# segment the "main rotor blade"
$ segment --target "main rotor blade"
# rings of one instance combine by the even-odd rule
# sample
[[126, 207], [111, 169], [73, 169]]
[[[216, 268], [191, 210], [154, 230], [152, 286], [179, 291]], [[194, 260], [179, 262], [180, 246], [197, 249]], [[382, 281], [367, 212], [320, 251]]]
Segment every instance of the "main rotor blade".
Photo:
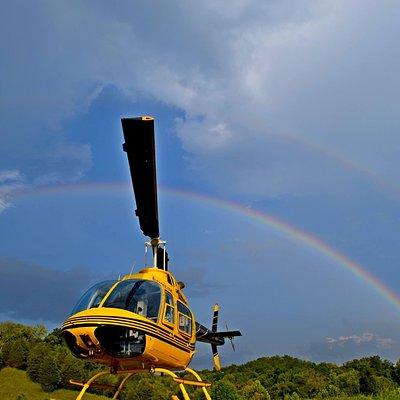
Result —
[[121, 120], [125, 142], [122, 149], [127, 153], [136, 203], [136, 215], [138, 216], [140, 227], [144, 234], [152, 239], [159, 237], [158, 205], [157, 196], [156, 166], [155, 153], [154, 124], [153, 117], [138, 117], [136, 118], [124, 118]]

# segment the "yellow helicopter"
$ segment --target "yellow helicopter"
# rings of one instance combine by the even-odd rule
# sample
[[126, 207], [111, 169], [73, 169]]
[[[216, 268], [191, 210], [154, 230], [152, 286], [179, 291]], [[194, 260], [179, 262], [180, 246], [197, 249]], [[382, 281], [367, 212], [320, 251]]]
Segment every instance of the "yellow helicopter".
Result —
[[[207, 389], [209, 384], [202, 381], [199, 375], [188, 367], [195, 353], [195, 345], [197, 341], [211, 344], [215, 369], [220, 371], [220, 362], [217, 347], [224, 344], [226, 338], [231, 340], [236, 336], [242, 336], [239, 331], [218, 332], [218, 305], [215, 304], [211, 330], [196, 321], [183, 290], [185, 286], [182, 282], [177, 281], [168, 269], [168, 254], [165, 248], [165, 241], [161, 240], [159, 232], [154, 130], [154, 117], [143, 116], [135, 118], [122, 118], [122, 125], [124, 139], [123, 150], [127, 153], [137, 208], [136, 212], [143, 234], [151, 239], [146, 242], [146, 254], [149, 247], [152, 251], [152, 267], [146, 267], [134, 274], [129, 274], [118, 280], [100, 282], [89, 289], [80, 299], [73, 310], [71, 315], [62, 325], [63, 337], [72, 353], [77, 357], [109, 366], [111, 371], [102, 371], [85, 383], [71, 381], [71, 383], [83, 386], [76, 400], [81, 399], [88, 388], [92, 386], [105, 386], [94, 383], [98, 378], [109, 373], [126, 375], [118, 386], [113, 398], [118, 398], [120, 391], [129, 379], [136, 373], [148, 371], [162, 373], [170, 376], [177, 382], [185, 400], [190, 400], [184, 385], [200, 386], [206, 399], [211, 399]], [[192, 375], [195, 379], [185, 379], [177, 375], [173, 371], [185, 371]]]

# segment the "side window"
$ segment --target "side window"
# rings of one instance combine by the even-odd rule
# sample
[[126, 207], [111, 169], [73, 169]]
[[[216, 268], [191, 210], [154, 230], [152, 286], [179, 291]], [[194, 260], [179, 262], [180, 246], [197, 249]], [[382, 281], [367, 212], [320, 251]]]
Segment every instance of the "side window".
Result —
[[164, 320], [167, 322], [171, 324], [174, 324], [175, 320], [175, 315], [174, 317], [175, 311], [173, 297], [168, 291], [165, 291], [165, 303], [166, 301]]
[[192, 317], [191, 313], [187, 307], [182, 303], [178, 300], [178, 306], [179, 326], [179, 330], [189, 335], [193, 334], [192, 333]]

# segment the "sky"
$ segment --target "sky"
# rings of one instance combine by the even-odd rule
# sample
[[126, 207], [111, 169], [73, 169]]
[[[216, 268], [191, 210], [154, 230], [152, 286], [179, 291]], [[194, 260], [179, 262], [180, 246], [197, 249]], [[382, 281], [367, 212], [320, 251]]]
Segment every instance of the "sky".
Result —
[[[376, 353], [395, 362], [400, 356], [400, 249], [397, 242], [400, 232], [400, 137], [399, 133], [400, 5], [397, 0], [322, 0], [230, 1], [170, 1], [40, 1], [4, 1], [0, 18], [0, 119], [0, 319], [56, 327], [65, 319], [81, 294], [94, 282], [137, 270], [144, 264], [144, 240], [137, 221], [126, 156], [122, 149], [121, 117], [148, 115], [155, 116], [161, 233], [168, 243], [172, 273], [185, 282], [191, 306], [199, 322], [209, 325], [214, 302], [221, 306], [221, 328], [240, 329], [244, 337], [236, 339], [236, 352], [226, 345], [221, 351], [222, 364], [240, 363], [266, 355], [289, 354], [311, 360], [340, 362]], [[211, 349], [200, 344], [194, 366], [211, 367]]]

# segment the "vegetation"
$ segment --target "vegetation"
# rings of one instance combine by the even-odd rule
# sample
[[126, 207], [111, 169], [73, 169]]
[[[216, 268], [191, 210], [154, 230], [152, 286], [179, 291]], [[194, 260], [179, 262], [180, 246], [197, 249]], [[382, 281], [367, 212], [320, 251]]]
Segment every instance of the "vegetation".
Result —
[[[351, 361], [340, 366], [328, 363], [317, 364], [287, 356], [261, 358], [239, 366], [235, 365], [225, 368], [220, 372], [201, 371], [203, 379], [212, 383], [211, 393], [213, 400], [269, 400], [334, 399], [341, 400], [351, 398], [355, 400], [400, 400], [400, 362], [395, 364], [376, 356]], [[10, 322], [0, 323], [0, 398], [7, 400], [29, 400], [74, 399], [76, 394], [68, 383], [70, 379], [85, 380], [102, 367], [74, 358], [63, 343], [58, 329], [49, 334], [43, 326], [31, 327]], [[131, 380], [121, 396], [122, 400], [131, 400], [148, 399], [159, 400], [170, 399], [173, 394], [179, 395], [177, 385], [168, 378], [153, 376], [149, 374], [140, 374]], [[200, 390], [190, 389], [191, 398], [198, 400], [204, 398]], [[91, 400], [105, 398], [100, 396], [110, 394], [97, 390], [97, 395], [87, 396]], [[107, 383], [117, 383], [117, 378], [113, 376], [106, 378]]]
[[[75, 400], [77, 393], [76, 391], [66, 390], [64, 389], [55, 391], [51, 393], [44, 392], [39, 384], [32, 382], [24, 371], [7, 367], [0, 370], [0, 399], [5, 400]], [[89, 393], [85, 399], [90, 400], [110, 400], [105, 397], [91, 394]]]

